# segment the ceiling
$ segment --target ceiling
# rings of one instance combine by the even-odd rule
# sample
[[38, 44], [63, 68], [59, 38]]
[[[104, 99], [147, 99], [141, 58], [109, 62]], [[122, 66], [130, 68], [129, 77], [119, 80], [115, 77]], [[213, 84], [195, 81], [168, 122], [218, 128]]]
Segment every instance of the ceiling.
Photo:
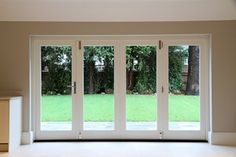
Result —
[[226, 20], [236, 20], [236, 0], [0, 0], [0, 21], [110, 21], [180, 21], [191, 21]]

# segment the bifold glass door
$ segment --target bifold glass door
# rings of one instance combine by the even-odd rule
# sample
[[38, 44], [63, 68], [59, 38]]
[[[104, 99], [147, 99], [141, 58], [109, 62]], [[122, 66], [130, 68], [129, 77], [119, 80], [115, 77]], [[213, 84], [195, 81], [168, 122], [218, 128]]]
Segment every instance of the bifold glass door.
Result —
[[36, 139], [151, 139], [206, 139], [206, 122], [205, 101], [206, 83], [205, 79], [207, 74], [205, 67], [206, 59], [206, 44], [205, 40], [196, 39], [160, 40], [156, 39], [148, 40], [128, 40], [115, 39], [111, 40], [35, 40], [33, 43], [34, 56], [32, 61], [34, 61], [33, 71], [35, 79], [34, 84], [35, 89], [33, 93], [35, 96], [34, 102], [38, 105], [35, 110], [37, 116], [35, 125]]
[[207, 68], [204, 68], [206, 64], [206, 47], [205, 43], [201, 40], [171, 40], [169, 41], [164, 41], [165, 44], [163, 50], [165, 53], [163, 57], [166, 62], [164, 68], [165, 73], [165, 78], [163, 78], [164, 84], [166, 88], [163, 98], [165, 106], [163, 108], [165, 114], [163, 117], [164, 126], [163, 129], [163, 133], [164, 138], [171, 139], [206, 139], [206, 111], [205, 113], [206, 105], [205, 97], [206, 91], [206, 86], [204, 86], [206, 83], [205, 77], [209, 74], [206, 72]]
[[158, 46], [156, 41], [148, 40], [141, 41], [135, 40], [128, 41], [124, 41], [122, 44], [122, 53], [125, 53], [125, 55], [122, 59], [126, 60], [126, 64], [122, 67], [125, 72], [124, 81], [124, 85], [125, 91], [123, 105], [121, 109], [124, 118], [122, 124], [121, 137], [127, 139], [159, 139], [159, 134], [158, 105], [158, 99], [159, 95], [158, 90], [158, 83], [159, 73], [158, 69], [160, 68], [158, 63], [159, 55], [159, 51]]
[[75, 42], [71, 41], [64, 41], [60, 40], [56, 41], [55, 40], [45, 41], [35, 41], [34, 44], [33, 51], [35, 51], [35, 57], [32, 61], [35, 65], [33, 73], [34, 79], [31, 80], [35, 82], [34, 85], [35, 89], [34, 94], [37, 97], [34, 101], [37, 105], [35, 109], [37, 111], [36, 124], [36, 137], [39, 139], [71, 139], [75, 137], [74, 126], [75, 119], [73, 116], [73, 109], [76, 102], [76, 75], [75, 64], [76, 52], [75, 54], [76, 47]]
[[128, 41], [118, 44], [114, 41], [86, 41], [74, 42], [67, 44], [70, 41], [58, 42], [45, 41], [37, 45], [40, 56], [41, 74], [41, 88], [39, 108], [39, 126], [37, 130], [37, 135], [38, 139], [62, 139], [66, 138], [87, 139], [101, 139], [139, 138], [158, 138], [157, 103], [157, 57], [157, 46], [155, 42]]
[[83, 116], [81, 118], [82, 122], [82, 126], [79, 131], [81, 138], [86, 139], [93, 139], [98, 138], [103, 139], [114, 138], [118, 136], [115, 119], [116, 114], [115, 105], [115, 90], [114, 86], [115, 80], [114, 76], [115, 66], [115, 43], [112, 41], [85, 41], [80, 41], [79, 55], [81, 55], [83, 67], [82, 68], [82, 94], [82, 103], [81, 110], [77, 111]]
[[158, 138], [157, 125], [157, 61], [157, 48], [156, 43], [148, 41], [142, 42], [138, 41], [127, 41], [117, 44], [117, 41], [91, 41], [81, 41], [81, 45], [80, 54], [83, 54], [83, 100], [82, 115], [83, 123], [80, 132], [81, 138], [90, 139], [111, 139], [134, 138]]

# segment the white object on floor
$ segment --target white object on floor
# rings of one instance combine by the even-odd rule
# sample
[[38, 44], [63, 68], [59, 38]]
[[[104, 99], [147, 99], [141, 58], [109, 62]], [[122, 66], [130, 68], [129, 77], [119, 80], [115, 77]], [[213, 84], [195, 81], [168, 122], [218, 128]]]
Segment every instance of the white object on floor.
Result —
[[21, 138], [22, 124], [21, 120], [22, 116], [22, 97], [18, 96], [10, 97], [12, 96], [3, 96], [5, 97], [0, 97], [0, 151], [13, 151], [19, 147], [21, 143]]

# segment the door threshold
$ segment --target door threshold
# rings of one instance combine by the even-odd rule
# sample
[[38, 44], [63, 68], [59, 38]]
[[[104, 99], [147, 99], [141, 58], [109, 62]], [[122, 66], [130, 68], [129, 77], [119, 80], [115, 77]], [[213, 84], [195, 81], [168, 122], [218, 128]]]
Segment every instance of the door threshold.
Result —
[[191, 140], [181, 139], [58, 139], [54, 140], [34, 140], [34, 142], [187, 142], [202, 143], [206, 143], [209, 141], [205, 140], [197, 140], [193, 139], [195, 140], [189, 139]]

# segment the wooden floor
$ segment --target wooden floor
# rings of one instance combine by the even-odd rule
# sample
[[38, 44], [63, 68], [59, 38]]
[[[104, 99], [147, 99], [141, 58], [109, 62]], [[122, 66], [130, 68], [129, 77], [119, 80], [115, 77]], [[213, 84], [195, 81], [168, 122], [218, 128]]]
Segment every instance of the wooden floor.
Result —
[[236, 157], [236, 147], [218, 146], [214, 146], [207, 143], [189, 143], [157, 142], [57, 142], [53, 143], [35, 143], [31, 145], [22, 146], [17, 150], [13, 152], [9, 153], [0, 153], [0, 157]]

